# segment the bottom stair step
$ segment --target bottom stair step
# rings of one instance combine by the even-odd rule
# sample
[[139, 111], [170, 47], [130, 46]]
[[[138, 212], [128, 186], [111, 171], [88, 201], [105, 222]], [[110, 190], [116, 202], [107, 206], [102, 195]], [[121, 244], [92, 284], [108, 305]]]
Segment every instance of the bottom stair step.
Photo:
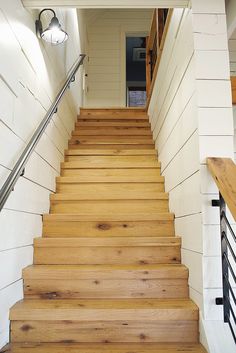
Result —
[[116, 300], [112, 299], [96, 300], [35, 300], [31, 299], [22, 301], [16, 304], [11, 310], [10, 317], [11, 321], [11, 338], [12, 342], [69, 342], [73, 343], [80, 342], [97, 342], [101, 343], [108, 342], [181, 342], [198, 343], [198, 308], [191, 300], [181, 299], [168, 299], [163, 300], [151, 299], [128, 299]]
[[149, 343], [129, 344], [110, 344], [106, 343], [98, 344], [84, 344], [62, 343], [57, 344], [55, 343], [49, 344], [51, 343], [19, 344], [14, 343], [7, 348], [0, 352], [9, 353], [131, 353], [182, 353], [208, 353], [201, 344], [192, 344], [184, 343], [180, 344], [176, 343], [170, 344], [162, 343], [156, 344]]

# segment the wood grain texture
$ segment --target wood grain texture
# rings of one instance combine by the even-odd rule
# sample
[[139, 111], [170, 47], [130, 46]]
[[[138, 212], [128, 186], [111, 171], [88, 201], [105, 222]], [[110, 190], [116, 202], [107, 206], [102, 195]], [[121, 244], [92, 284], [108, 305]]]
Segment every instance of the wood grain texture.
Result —
[[105, 121], [106, 122], [97, 121], [99, 122], [83, 121], [78, 120], [75, 125], [75, 127], [79, 129], [80, 128], [82, 127], [87, 128], [102, 127], [100, 128], [109, 127], [129, 127], [133, 128], [138, 127], [138, 128], [143, 127], [148, 127], [150, 128], [151, 126], [149, 122], [143, 122], [137, 121], [139, 122], [128, 121], [124, 120], [120, 122], [113, 121], [109, 122]]
[[156, 156], [149, 155], [145, 156], [68, 156], [65, 158], [66, 162], [62, 163], [61, 166], [63, 168], [67, 167], [68, 168], [90, 168], [88, 169], [95, 168], [110, 168], [108, 169], [115, 168], [156, 168], [160, 168], [160, 164], [157, 160]]
[[97, 183], [88, 183], [90, 184], [82, 183], [78, 184], [74, 183], [57, 183], [57, 189], [56, 187], [57, 194], [51, 196], [51, 200], [57, 200], [58, 195], [66, 194], [70, 193], [77, 196], [79, 200], [109, 199], [159, 199], [162, 197], [162, 193], [164, 193], [164, 182], [160, 183], [123, 183]]
[[91, 149], [70, 149], [65, 151], [65, 156], [76, 156], [91, 155], [95, 156], [102, 155], [110, 156], [108, 155], [126, 155], [131, 156], [138, 155], [142, 156], [143, 155], [157, 155], [157, 152], [153, 149], [123, 149], [119, 148], [109, 149], [93, 149], [89, 148]]
[[214, 179], [219, 190], [231, 212], [236, 221], [236, 165], [231, 159], [227, 158], [213, 158], [207, 158], [207, 164], [210, 171]]
[[[168, 194], [164, 193], [164, 179], [161, 175], [161, 168], [153, 142], [146, 112], [142, 109], [88, 109], [82, 109], [77, 126], [65, 156], [65, 161], [61, 166], [61, 176], [57, 178], [57, 192], [50, 197], [51, 204], [50, 213], [43, 216], [43, 238], [34, 238], [34, 264], [23, 271], [25, 299], [15, 305], [10, 311], [12, 344], [9, 350], [16, 353], [66, 353], [78, 353], [76, 342], [82, 345], [84, 353], [100, 353], [103, 344], [107, 344], [102, 353], [108, 351], [114, 353], [145, 353], [144, 345], [154, 342], [160, 346], [148, 346], [147, 351], [173, 353], [180, 351], [199, 353], [205, 353], [198, 344], [198, 307], [189, 299], [188, 278], [188, 269], [181, 264], [181, 237], [175, 236], [174, 225], [174, 215], [169, 212]], [[121, 343], [127, 343], [124, 347]]]
[[231, 81], [232, 95], [232, 104], [236, 104], [236, 77], [231, 77]]
[[9, 353], [127, 353], [131, 352], [138, 353], [177, 353], [181, 352], [190, 353], [207, 353], [203, 346], [199, 344], [184, 343], [178, 344], [180, 343], [134, 343], [100, 343], [89, 343], [84, 344], [82, 343], [77, 344], [75, 343], [35, 343], [29, 344], [19, 343], [15, 343], [10, 346], [5, 348], [2, 352]]
[[91, 322], [66, 320], [58, 321], [22, 321], [12, 321], [12, 342], [58, 342], [62, 343], [75, 342], [82, 342], [92, 343], [90, 342], [105, 343], [116, 342], [123, 343], [138, 342], [142, 344], [146, 342], [152, 342], [193, 343], [198, 343], [198, 324], [196, 320], [191, 321], [179, 320], [166, 321], [162, 320], [157, 322], [148, 320], [139, 322], [140, 321], [109, 321], [109, 323], [102, 321]]
[[104, 200], [80, 200], [51, 201], [50, 213], [64, 213], [90, 215], [104, 215], [104, 214], [108, 216], [112, 214], [121, 215], [128, 214], [134, 214], [140, 217], [142, 217], [151, 213], [159, 213], [163, 212], [165, 213], [169, 211], [168, 200], [166, 199], [159, 200], [124, 200]]
[[83, 321], [87, 322], [92, 321], [117, 321], [126, 320], [130, 321], [134, 320], [161, 321], [174, 321], [179, 320], [190, 321], [194, 321], [198, 320], [198, 308], [191, 300], [187, 299], [134, 299], [131, 301], [128, 299], [103, 299], [97, 300], [91, 299], [61, 300], [57, 299], [53, 300], [47, 300], [36, 299], [21, 301], [14, 305], [10, 314], [10, 319], [19, 321], [24, 320], [33, 320], [46, 321], [62, 320]]
[[104, 169], [98, 168], [95, 169], [87, 168], [82, 169], [76, 168], [78, 164], [74, 163], [73, 164], [63, 163], [61, 171], [61, 177], [57, 178], [57, 181], [70, 181], [75, 180], [78, 182], [97, 182], [95, 183], [104, 182], [113, 182], [111, 183], [120, 182], [130, 182], [134, 183], [139, 182], [156, 182], [160, 177], [160, 167], [150, 168], [108, 168]]
[[151, 137], [152, 136], [150, 128], [142, 127], [98, 127], [98, 126], [94, 128], [88, 128], [81, 127], [73, 131], [72, 136], [95, 136], [99, 135], [104, 136], [106, 135], [111, 136], [121, 136], [130, 135], [134, 136], [138, 135], [143, 136], [147, 136]]
[[139, 136], [127, 135], [125, 136], [111, 136], [113, 137], [107, 136], [83, 136], [79, 137], [73, 136], [72, 137], [69, 142], [69, 145], [91, 145], [100, 144], [104, 145], [104, 144], [135, 145], [150, 145], [154, 148], [154, 143], [152, 139], [148, 136]]
[[152, 236], [170, 236], [174, 235], [174, 225], [173, 220], [145, 221], [146, 220], [138, 221], [130, 221], [126, 220], [120, 221], [108, 221], [110, 220], [102, 221], [103, 220], [97, 221], [83, 221], [79, 219], [70, 221], [70, 219], [66, 220], [62, 220], [59, 216], [55, 221], [53, 217], [45, 219], [44, 217], [43, 228], [43, 237], [54, 237], [58, 238], [63, 237], [82, 237], [84, 236], [88, 237], [99, 236], [97, 237], [104, 236], [110, 237], [117, 236], [145, 236], [143, 235]]

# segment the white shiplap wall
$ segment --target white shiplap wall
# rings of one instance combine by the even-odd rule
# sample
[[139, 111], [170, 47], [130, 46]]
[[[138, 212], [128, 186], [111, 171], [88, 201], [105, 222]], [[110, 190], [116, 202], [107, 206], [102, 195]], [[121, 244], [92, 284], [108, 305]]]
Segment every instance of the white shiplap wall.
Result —
[[[190, 273], [189, 279], [190, 295], [200, 307], [201, 327], [201, 340], [208, 346], [211, 353], [219, 353], [225, 350], [229, 353], [233, 353], [235, 348], [227, 326], [222, 323], [222, 308], [215, 306], [215, 297], [221, 296], [220, 242], [218, 210], [211, 207], [211, 198], [217, 198], [216, 188], [206, 166], [206, 158], [211, 156], [232, 157], [233, 149], [233, 125], [229, 73], [229, 61], [224, 1], [219, 0], [215, 1], [192, 0], [192, 9], [175, 9], [173, 15], [166, 41], [149, 110], [152, 127], [160, 160], [162, 164], [162, 171], [166, 181], [166, 189], [170, 197], [170, 208], [175, 214], [176, 234], [182, 236], [182, 262], [188, 266]], [[217, 335], [218, 329], [222, 332], [221, 336]]]
[[146, 35], [150, 29], [153, 10], [105, 10], [88, 25], [89, 55], [88, 74], [87, 87], [88, 91], [85, 103], [87, 107], [122, 107], [126, 105], [126, 72], [125, 63], [126, 59], [125, 54], [125, 33], [130, 34], [137, 33], [137, 35], [142, 34]]
[[[4, 1], [0, 0], [0, 49], [1, 53], [0, 66], [0, 95], [1, 99], [0, 110], [0, 187], [2, 185], [17, 159], [55, 97], [69, 69], [73, 65], [79, 54], [79, 43], [78, 24], [76, 10], [56, 11], [61, 21], [65, 26], [70, 36], [66, 45], [58, 47], [52, 47], [39, 41], [34, 34], [35, 30], [34, 22], [37, 16], [37, 12], [32, 14], [23, 8], [20, 0]], [[8, 342], [9, 328], [9, 323], [8, 319], [9, 309], [14, 303], [22, 298], [22, 286], [21, 273], [23, 268], [32, 263], [32, 245], [33, 237], [41, 235], [42, 214], [49, 211], [49, 194], [55, 190], [55, 177], [59, 174], [61, 161], [75, 120], [80, 100], [81, 80], [74, 85], [63, 100], [57, 113], [53, 118], [26, 167], [25, 176], [20, 179], [0, 215], [0, 343], [0, 348]]]
[[[190, 276], [189, 280], [191, 295], [201, 307], [203, 290], [202, 279], [202, 262], [201, 213], [199, 156], [198, 135], [198, 120], [196, 98], [195, 63], [192, 27], [192, 10], [175, 9], [173, 14], [166, 40], [154, 90], [149, 110], [153, 133], [162, 167], [162, 173], [165, 177], [165, 186], [170, 198], [170, 208], [175, 214], [176, 233], [183, 238], [182, 251], [182, 260], [190, 269]], [[197, 265], [198, 271], [193, 270]]]
[[[227, 45], [227, 32], [225, 8], [225, 0], [218, 0], [213, 2], [201, 0], [192, 0], [193, 12], [193, 28], [195, 41], [196, 71], [197, 90], [198, 96], [197, 104], [198, 108], [199, 140], [199, 156], [201, 179], [200, 187], [201, 193], [202, 215], [203, 255], [202, 261], [203, 269], [203, 285], [204, 313], [201, 329], [205, 332], [208, 342], [210, 352], [217, 353], [224, 351], [231, 353], [235, 352], [235, 346], [227, 324], [223, 323], [222, 307], [215, 305], [215, 298], [222, 296], [220, 239], [219, 222], [219, 210], [211, 207], [211, 199], [218, 198], [218, 191], [207, 169], [206, 162], [206, 157], [233, 157], [233, 126], [232, 103], [230, 79], [229, 56]], [[215, 37], [214, 42], [210, 38]]]

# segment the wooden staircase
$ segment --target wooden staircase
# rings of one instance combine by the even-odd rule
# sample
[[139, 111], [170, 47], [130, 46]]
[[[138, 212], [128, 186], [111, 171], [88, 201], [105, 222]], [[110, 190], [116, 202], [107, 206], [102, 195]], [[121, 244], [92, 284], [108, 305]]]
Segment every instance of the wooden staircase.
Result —
[[57, 192], [51, 196], [50, 214], [43, 216], [43, 237], [34, 239], [34, 265], [26, 268], [23, 272], [25, 298], [11, 309], [11, 344], [8, 350], [14, 353], [172, 353], [180, 352], [190, 353], [206, 353], [205, 349], [199, 344], [198, 321], [198, 307], [188, 298], [188, 269], [181, 264], [180, 246], [182, 240], [174, 234], [174, 216], [169, 212], [168, 195], [164, 191], [164, 180], [160, 173], [160, 164], [157, 159], [148, 117], [144, 110], [126, 109], [82, 109], [61, 168], [61, 176], [57, 178]]

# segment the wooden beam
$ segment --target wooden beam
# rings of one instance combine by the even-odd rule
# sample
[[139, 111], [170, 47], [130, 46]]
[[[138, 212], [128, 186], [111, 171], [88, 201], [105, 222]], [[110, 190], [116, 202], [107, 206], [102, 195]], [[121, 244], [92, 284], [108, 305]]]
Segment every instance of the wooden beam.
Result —
[[235, 221], [236, 219], [236, 166], [234, 162], [229, 158], [207, 158], [207, 164], [210, 171], [220, 192], [224, 199]]
[[189, 0], [144, 0], [146, 1], [140, 0], [22, 0], [23, 5], [28, 8], [58, 7], [81, 8], [137, 8], [184, 8], [189, 6]]
[[231, 77], [232, 94], [232, 104], [236, 104], [236, 77]]

